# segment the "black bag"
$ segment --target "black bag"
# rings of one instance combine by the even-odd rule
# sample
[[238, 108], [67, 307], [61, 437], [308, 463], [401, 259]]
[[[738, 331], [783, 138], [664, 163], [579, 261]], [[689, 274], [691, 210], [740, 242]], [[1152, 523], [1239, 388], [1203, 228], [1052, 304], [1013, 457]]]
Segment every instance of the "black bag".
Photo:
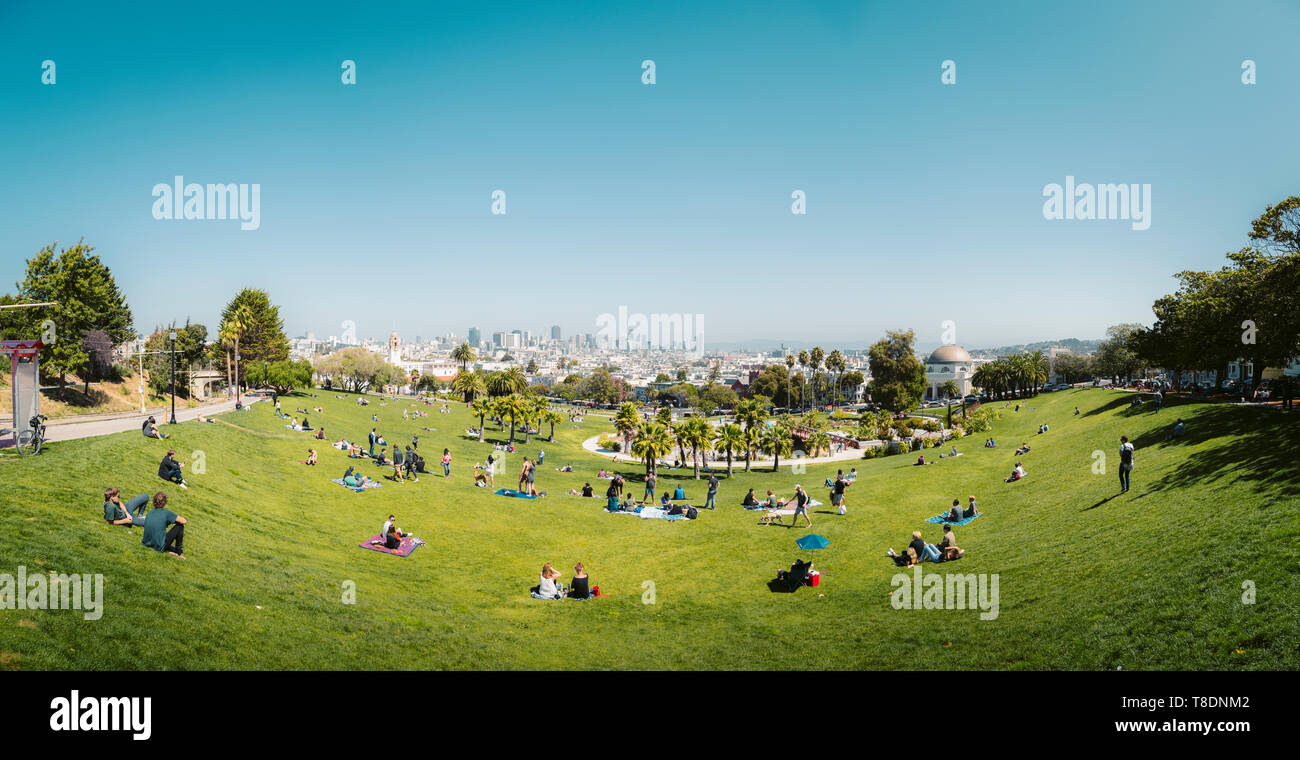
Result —
[[696, 508], [692, 506], [688, 506], [685, 511], [685, 515], [687, 519], [693, 520], [697, 518], [698, 512]]
[[671, 515], [680, 515], [683, 513], [682, 506], [674, 504], [669, 507], [666, 514]]

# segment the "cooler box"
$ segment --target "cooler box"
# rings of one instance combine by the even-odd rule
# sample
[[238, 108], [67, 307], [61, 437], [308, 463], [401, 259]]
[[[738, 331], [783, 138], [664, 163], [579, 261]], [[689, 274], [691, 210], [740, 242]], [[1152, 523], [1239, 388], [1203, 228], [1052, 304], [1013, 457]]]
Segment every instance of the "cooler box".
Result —
[[813, 587], [819, 586], [820, 580], [820, 571], [813, 571], [809, 573], [809, 585]]

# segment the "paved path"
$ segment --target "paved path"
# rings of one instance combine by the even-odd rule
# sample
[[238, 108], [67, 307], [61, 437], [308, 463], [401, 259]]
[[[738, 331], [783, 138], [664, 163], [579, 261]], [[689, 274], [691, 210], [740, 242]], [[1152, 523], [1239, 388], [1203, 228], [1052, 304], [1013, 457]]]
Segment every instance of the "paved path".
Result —
[[[147, 414], [137, 413], [132, 415], [91, 421], [50, 425], [46, 429], [46, 441], [63, 441], [112, 434], [127, 431], [139, 431]], [[235, 403], [234, 398], [215, 403], [177, 410], [176, 415], [178, 423], [196, 419], [200, 414], [207, 415], [233, 411]], [[161, 413], [153, 412], [162, 432], [167, 432], [168, 425], [162, 424], [170, 417], [170, 408]], [[263, 399], [258, 396], [245, 396], [245, 406]]]
[[[856, 449], [846, 446], [843, 451], [829, 456], [800, 458], [784, 457], [783, 461], [792, 464], [816, 464], [859, 460], [863, 458], [864, 449]], [[582, 445], [584, 449], [601, 456], [610, 458], [616, 463], [644, 463], [642, 459], [623, 453], [610, 451], [599, 447], [597, 442], [601, 436], [610, 436], [614, 434], [606, 433], [585, 440]], [[751, 467], [762, 465], [770, 468], [774, 461], [771, 457], [763, 458], [751, 458]], [[725, 458], [719, 459], [715, 457], [705, 463], [711, 466], [726, 465]], [[733, 464], [738, 463], [743, 469], [744, 461], [743, 455], [733, 459]], [[673, 454], [677, 453], [674, 447]]]

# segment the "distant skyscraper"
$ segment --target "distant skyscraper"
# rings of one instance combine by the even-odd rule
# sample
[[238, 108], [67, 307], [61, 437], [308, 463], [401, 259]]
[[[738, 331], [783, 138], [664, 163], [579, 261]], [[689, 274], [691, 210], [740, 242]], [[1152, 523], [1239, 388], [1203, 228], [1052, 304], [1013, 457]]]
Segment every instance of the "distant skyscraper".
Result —
[[561, 327], [557, 325], [553, 325], [551, 329], [551, 339], [557, 341], [561, 340], [562, 336], [561, 331]]
[[506, 333], [502, 332], [494, 332], [492, 340], [493, 346], [497, 348], [501, 348], [505, 346], [506, 342]]
[[471, 327], [468, 331], [468, 342], [471, 346], [476, 348], [480, 346], [481, 342], [481, 333], [478, 327]]

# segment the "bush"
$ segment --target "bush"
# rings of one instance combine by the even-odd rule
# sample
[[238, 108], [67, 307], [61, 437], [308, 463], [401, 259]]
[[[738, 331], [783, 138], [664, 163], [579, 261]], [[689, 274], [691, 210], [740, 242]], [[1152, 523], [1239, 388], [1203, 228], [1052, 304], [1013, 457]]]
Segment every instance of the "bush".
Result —
[[618, 440], [607, 435], [603, 435], [599, 437], [597, 442], [599, 447], [609, 450], [617, 452], [621, 450], [621, 442]]

